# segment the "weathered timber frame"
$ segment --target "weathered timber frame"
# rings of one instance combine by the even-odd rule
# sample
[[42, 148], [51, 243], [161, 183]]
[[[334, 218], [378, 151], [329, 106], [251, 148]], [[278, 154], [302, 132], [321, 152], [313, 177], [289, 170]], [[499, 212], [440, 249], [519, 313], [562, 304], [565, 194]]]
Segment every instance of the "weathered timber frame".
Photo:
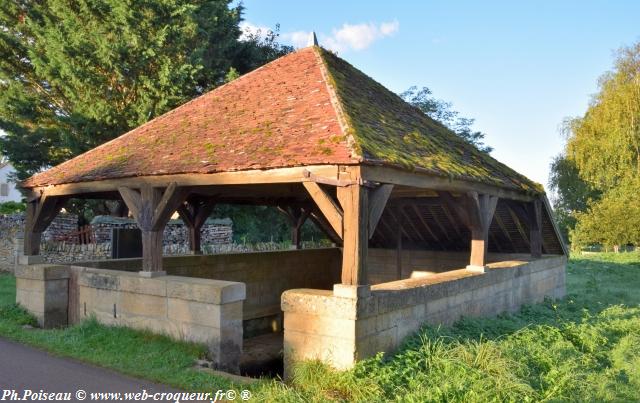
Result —
[[180, 217], [186, 225], [189, 232], [189, 244], [191, 253], [196, 254], [202, 254], [201, 243], [201, 230], [207, 219], [211, 214], [216, 204], [215, 199], [211, 198], [194, 197], [190, 200], [188, 200], [178, 206], [177, 211]]
[[38, 197], [32, 197], [27, 202], [24, 238], [24, 256], [34, 256], [39, 255], [41, 238], [42, 234], [62, 209], [67, 200], [66, 196], [49, 196], [42, 194]]
[[[289, 220], [293, 245], [300, 248], [300, 230], [306, 219], [312, 220], [343, 250], [342, 283], [348, 285], [367, 285], [367, 264], [368, 242], [379, 226], [384, 211], [401, 216], [393, 218], [394, 225], [385, 224], [380, 230], [392, 235], [399, 251], [403, 246], [403, 234], [414, 228], [405, 215], [411, 212], [427, 231], [421, 239], [436, 238], [441, 243], [451, 241], [449, 233], [440, 238], [436, 233], [443, 224], [436, 219], [429, 223], [418, 216], [415, 205], [394, 212], [384, 208], [395, 197], [405, 198], [410, 205], [412, 199], [430, 201], [439, 194], [445, 215], [440, 217], [448, 223], [457, 218], [472, 234], [469, 267], [474, 268], [484, 267], [487, 262], [487, 246], [490, 239], [489, 230], [499, 199], [526, 206], [514, 213], [530, 230], [528, 237], [532, 256], [539, 257], [544, 250], [541, 233], [543, 209], [550, 216], [550, 208], [544, 195], [522, 192], [484, 184], [434, 176], [421, 171], [411, 172], [393, 167], [364, 165], [316, 165], [312, 166], [206, 174], [186, 174], [114, 179], [26, 189], [31, 196], [28, 212], [25, 254], [38, 254], [39, 236], [69, 197], [123, 199], [143, 234], [143, 272], [162, 272], [162, 232], [171, 215], [177, 211], [189, 229], [192, 253], [201, 253], [200, 230], [216, 203], [269, 204], [280, 208]], [[555, 226], [556, 236], [561, 239]]]
[[166, 225], [173, 214], [185, 200], [188, 193], [187, 189], [178, 187], [174, 181], [164, 189], [157, 188], [150, 185], [144, 185], [137, 189], [119, 186], [118, 190], [122, 198], [131, 212], [142, 233], [143, 254], [142, 265], [143, 272], [162, 272], [163, 233]]

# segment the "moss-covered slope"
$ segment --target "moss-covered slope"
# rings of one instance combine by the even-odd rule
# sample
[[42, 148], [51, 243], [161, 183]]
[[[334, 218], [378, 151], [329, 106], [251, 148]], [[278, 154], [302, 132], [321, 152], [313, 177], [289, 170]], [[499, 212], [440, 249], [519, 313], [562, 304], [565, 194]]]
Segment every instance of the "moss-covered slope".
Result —
[[342, 59], [328, 51], [317, 46], [316, 50], [323, 61], [327, 72], [329, 84], [332, 88], [344, 113], [348, 134], [353, 137], [355, 151], [362, 156], [364, 162], [379, 163], [398, 166], [413, 170], [422, 169], [439, 176], [475, 181], [528, 192], [538, 193], [543, 191], [542, 187], [464, 141], [443, 125], [433, 120]]

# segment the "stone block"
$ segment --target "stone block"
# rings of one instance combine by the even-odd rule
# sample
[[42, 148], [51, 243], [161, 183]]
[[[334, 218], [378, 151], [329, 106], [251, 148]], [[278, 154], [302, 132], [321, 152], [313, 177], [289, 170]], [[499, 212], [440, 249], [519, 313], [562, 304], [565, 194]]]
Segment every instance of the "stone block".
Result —
[[296, 361], [317, 359], [323, 361], [336, 368], [341, 370], [350, 368], [355, 364], [356, 354], [355, 341], [353, 340], [302, 333], [288, 330], [285, 327], [284, 340], [284, 355], [285, 367], [289, 366]]
[[467, 265], [466, 267], [466, 271], [467, 270], [474, 273], [484, 273], [486, 272], [488, 268], [487, 266], [483, 266]]
[[112, 271], [91, 269], [85, 271], [79, 275], [78, 280], [79, 285], [97, 289], [118, 290], [120, 286], [120, 281], [121, 273]]
[[241, 303], [236, 303], [224, 305], [217, 305], [179, 299], [168, 298], [168, 319], [172, 321], [177, 321], [218, 328], [228, 325], [235, 325], [242, 322], [242, 307]]
[[138, 274], [140, 277], [147, 278], [155, 278], [164, 276], [168, 275], [166, 271], [139, 271]]
[[41, 264], [45, 262], [43, 256], [37, 255], [27, 255], [19, 254], [18, 257], [18, 265], [34, 265]]
[[139, 294], [145, 294], [159, 296], [167, 296], [167, 282], [162, 278], [147, 278], [139, 276], [134, 273], [124, 273], [119, 276], [119, 288], [121, 291]]
[[166, 276], [167, 292], [167, 297], [217, 304], [224, 304], [244, 300], [246, 296], [246, 288], [244, 283], [196, 278], [181, 277], [175, 276]]
[[338, 284], [334, 284], [333, 288], [333, 292], [334, 296], [338, 297], [355, 299], [362, 298], [368, 298], [371, 294], [371, 287], [368, 285], [352, 285]]
[[165, 320], [167, 317], [167, 298], [158, 296], [140, 294], [125, 292], [121, 292], [119, 296], [119, 304], [116, 304], [116, 311], [119, 311], [123, 314], [129, 314], [139, 316], [144, 316], [154, 318], [158, 320]]
[[20, 278], [38, 280], [44, 280], [69, 279], [69, 268], [66, 266], [41, 264], [43, 265], [17, 266], [14, 274], [16, 278]]
[[284, 327], [285, 331], [294, 331], [300, 333], [312, 334], [329, 337], [339, 337], [349, 339], [355, 339], [356, 335], [355, 324], [355, 320], [329, 317], [325, 316], [312, 315], [301, 313], [291, 312], [284, 315]]
[[44, 328], [58, 327], [66, 325], [68, 321], [68, 281], [69, 273], [65, 267], [59, 266], [42, 265], [38, 266], [19, 266], [16, 271], [16, 302], [36, 317], [39, 325]]

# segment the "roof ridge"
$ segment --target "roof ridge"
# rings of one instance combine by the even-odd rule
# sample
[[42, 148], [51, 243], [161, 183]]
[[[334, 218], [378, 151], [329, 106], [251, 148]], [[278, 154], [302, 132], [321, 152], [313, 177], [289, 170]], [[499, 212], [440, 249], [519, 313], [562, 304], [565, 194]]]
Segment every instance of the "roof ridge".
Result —
[[336, 115], [338, 122], [347, 141], [347, 146], [352, 155], [352, 158], [356, 158], [360, 162], [364, 162], [364, 157], [353, 134], [355, 129], [351, 123], [350, 118], [342, 106], [342, 103], [335, 87], [335, 82], [326, 64], [321, 52], [325, 50], [319, 46], [312, 46], [315, 56], [320, 62], [320, 70], [329, 94], [329, 97]]

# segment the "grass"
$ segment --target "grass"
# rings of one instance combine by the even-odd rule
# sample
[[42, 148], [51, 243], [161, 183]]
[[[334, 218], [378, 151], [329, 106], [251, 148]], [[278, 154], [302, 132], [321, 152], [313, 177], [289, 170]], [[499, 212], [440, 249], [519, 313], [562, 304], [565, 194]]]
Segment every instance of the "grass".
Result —
[[[256, 401], [290, 402], [353, 401], [398, 401], [409, 402], [440, 401], [640, 401], [640, 253], [610, 254], [600, 253], [570, 259], [567, 276], [568, 298], [524, 307], [520, 312], [489, 319], [463, 319], [450, 328], [426, 327], [409, 339], [397, 353], [388, 357], [381, 355], [359, 363], [352, 371], [335, 372], [318, 362], [307, 362], [294, 368], [291, 381], [286, 384], [273, 380], [266, 380], [250, 386]], [[196, 345], [174, 342], [162, 337], [122, 328], [108, 328], [91, 321], [64, 330], [26, 330], [21, 326], [33, 320], [14, 305], [14, 279], [9, 276], [0, 276], [0, 335], [66, 355], [192, 391], [225, 389], [232, 386], [226, 381], [191, 369], [192, 362], [205, 352]]]
[[525, 307], [519, 312], [490, 319], [463, 319], [450, 328], [426, 327], [406, 342], [403, 348], [391, 357], [379, 356], [360, 363], [351, 372], [335, 373], [319, 363], [308, 363], [298, 366], [289, 385], [272, 383], [259, 390], [261, 399], [267, 401], [324, 401], [328, 399], [351, 401], [401, 401], [405, 402], [446, 401], [472, 402], [499, 401], [640, 401], [640, 253], [598, 254], [571, 259], [568, 266], [567, 281], [568, 296], [564, 299]]

